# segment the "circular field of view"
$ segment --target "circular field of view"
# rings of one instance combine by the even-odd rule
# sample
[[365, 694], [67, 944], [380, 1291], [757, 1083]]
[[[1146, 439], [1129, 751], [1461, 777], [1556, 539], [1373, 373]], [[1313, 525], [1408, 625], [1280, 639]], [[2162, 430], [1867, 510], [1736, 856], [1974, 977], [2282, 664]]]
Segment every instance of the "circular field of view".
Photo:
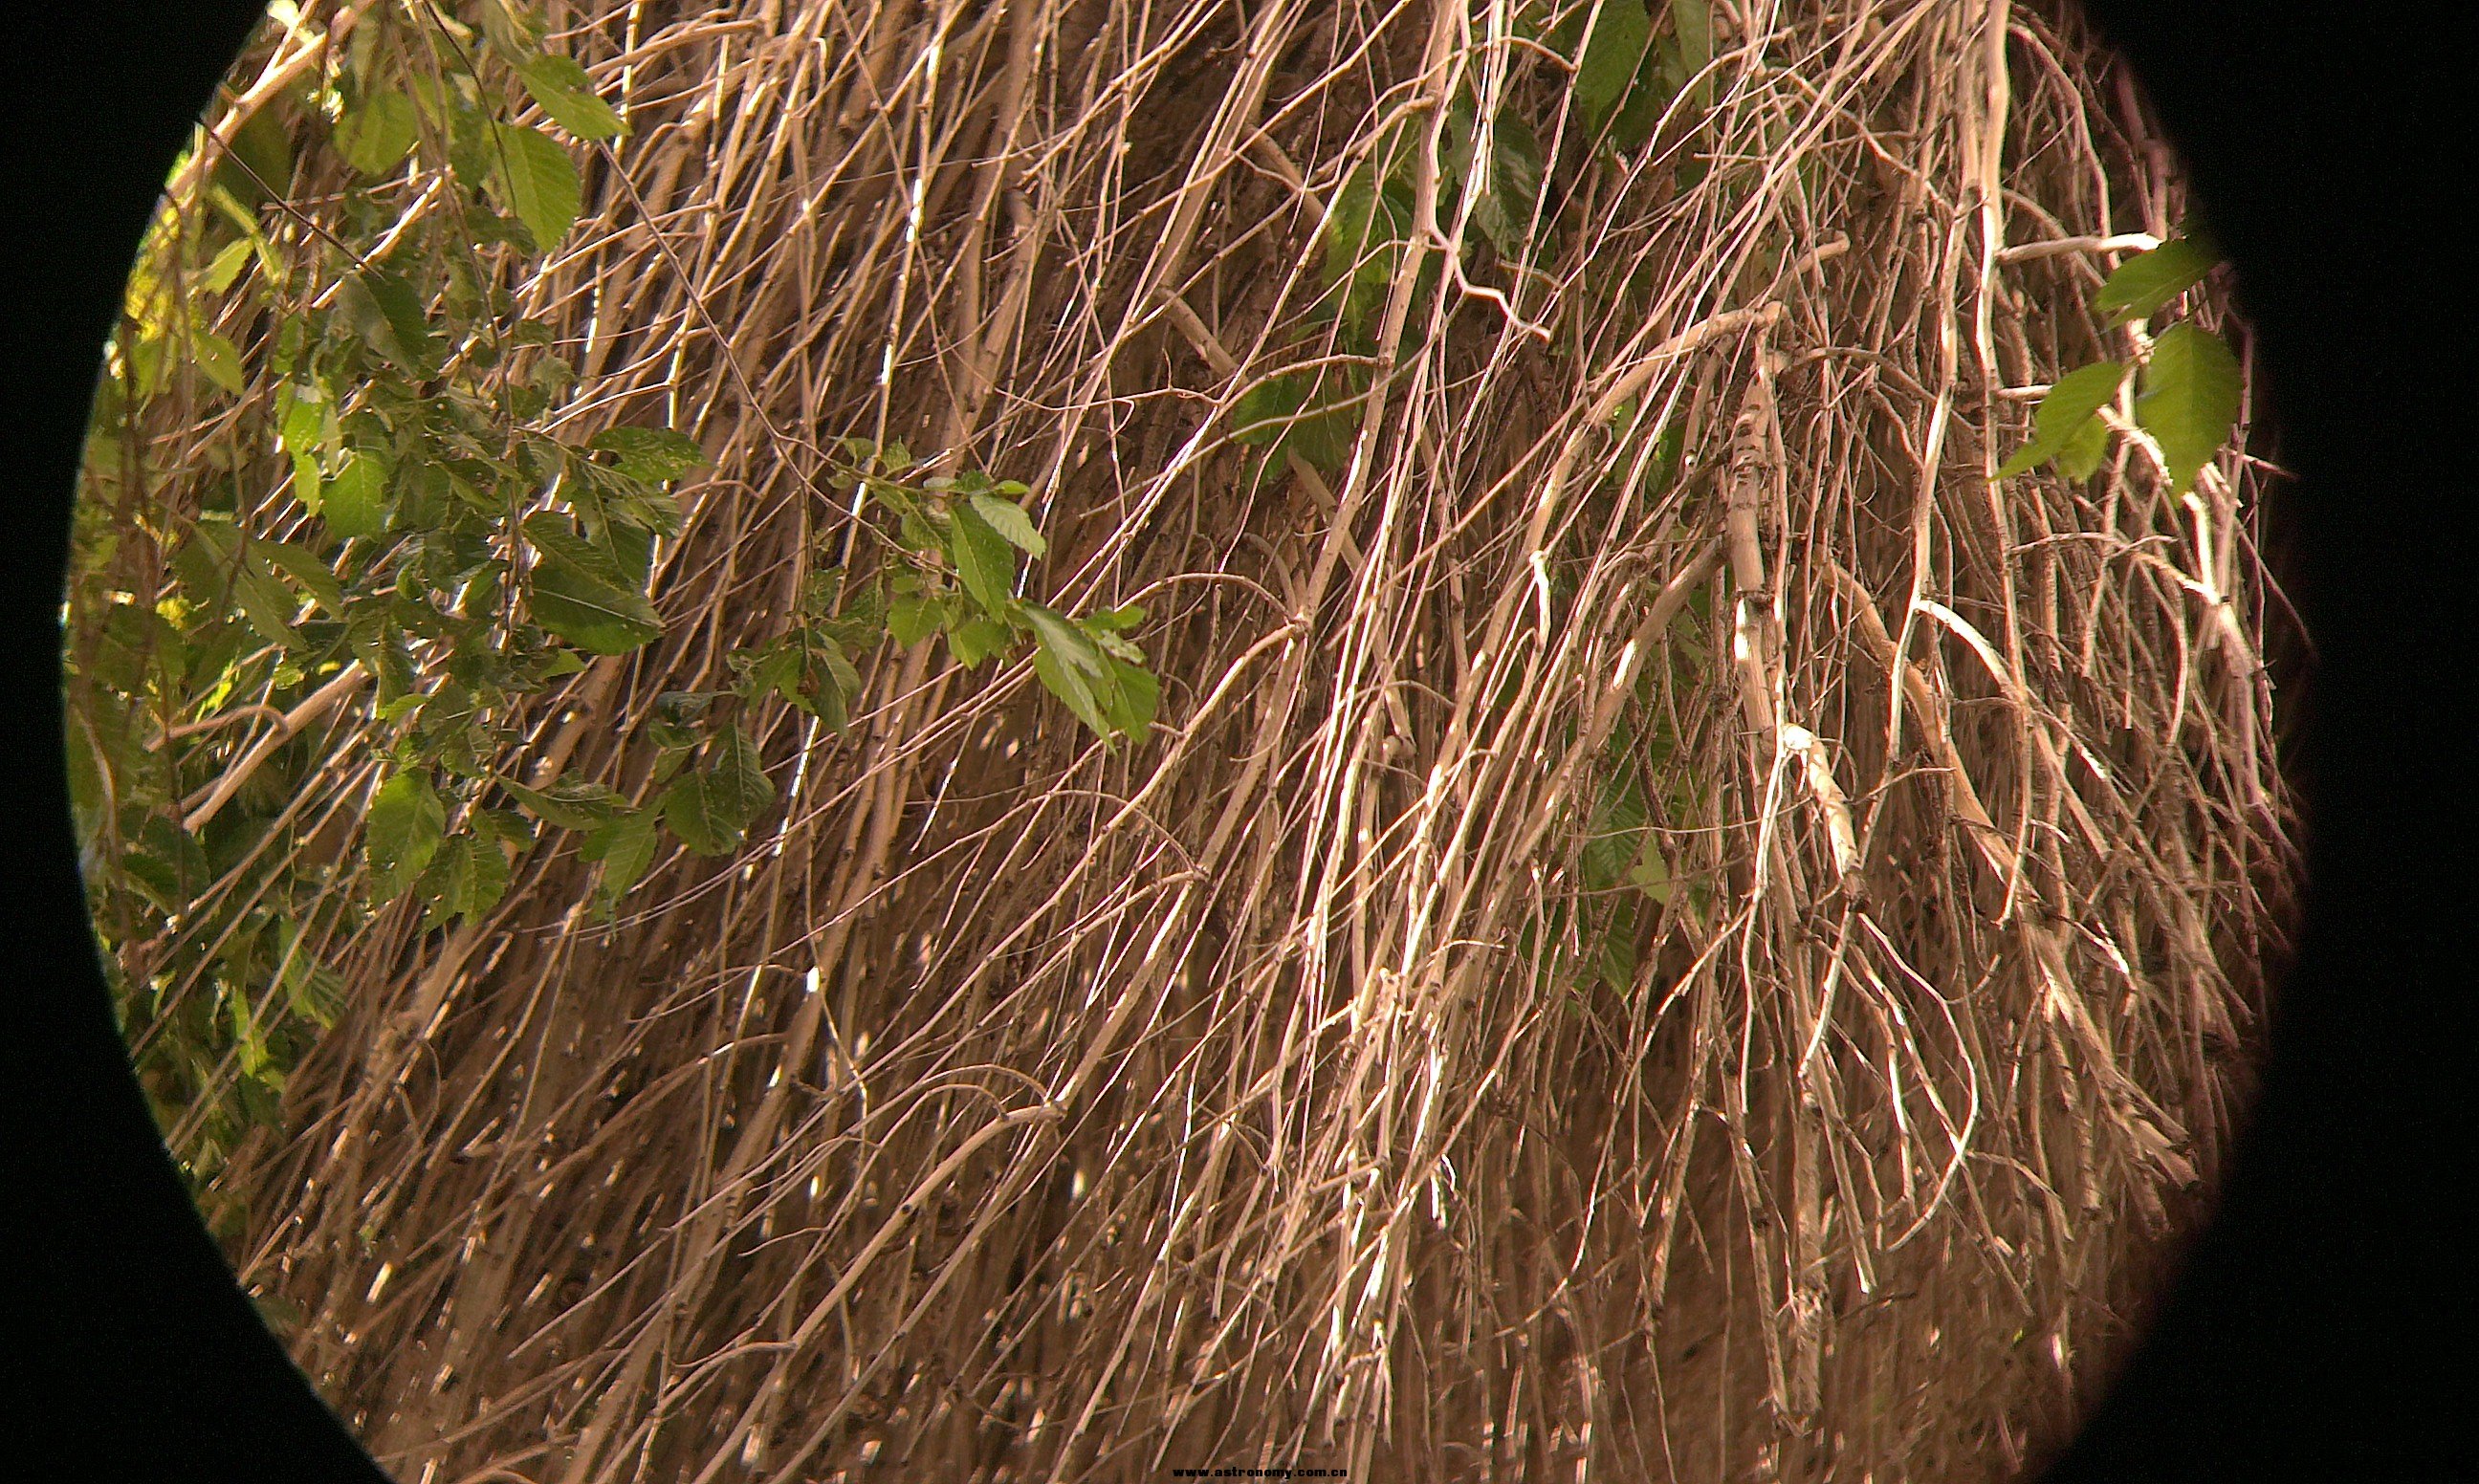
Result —
[[414, 1481], [1119, 1480], [1278, 1466], [1359, 1479], [2010, 1479], [2060, 1446], [2127, 1352], [2239, 1128], [2298, 875], [2275, 691], [2303, 647], [2258, 550], [2276, 468], [2226, 269], [2132, 83], [2064, 3], [1677, 0], [772, 0], [718, 9], [622, 0], [277, 0], [203, 121], [136, 264], [94, 413], [67, 601], [68, 759], [94, 919], [135, 1064], [213, 1232], [294, 1359], [391, 1472]]

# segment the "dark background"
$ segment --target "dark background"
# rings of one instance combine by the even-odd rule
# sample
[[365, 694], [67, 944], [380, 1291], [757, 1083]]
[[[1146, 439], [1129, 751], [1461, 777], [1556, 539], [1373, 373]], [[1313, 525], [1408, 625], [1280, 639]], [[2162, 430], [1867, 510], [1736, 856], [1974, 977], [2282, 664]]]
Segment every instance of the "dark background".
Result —
[[[2319, 652], [2298, 763], [2313, 815], [2307, 932], [2283, 995], [2262, 1100], [2211, 1226], [2141, 1352], [2053, 1481], [2479, 1478], [2465, 1352], [2473, 1284], [2445, 1212], [2468, 1187], [2472, 873], [2470, 780], [2479, 751], [2449, 716], [2471, 714], [2473, 347], [2465, 335], [2479, 250], [2453, 223], [2473, 203], [2479, 52], [2468, 7], [2359, 4], [2293, 23], [2274, 8], [2204, 0], [2091, 0], [2090, 12], [2141, 74], [2237, 273], [2287, 465], [2302, 475], [2285, 513], [2294, 596]], [[137, 239], [172, 157], [256, 17], [257, 0], [180, 5], [100, 0], [17, 22], [9, 70], [22, 100], [1, 196], [21, 266], [9, 276], [0, 497], [0, 643], [18, 680], [0, 712], [0, 1097], [7, 1101], [5, 1261], [13, 1283], [0, 1395], [0, 1459], [55, 1456], [54, 1476], [90, 1481], [381, 1479], [266, 1334], [194, 1216], [130, 1075], [92, 958], [66, 806], [58, 683], [60, 579], [88, 397]]]

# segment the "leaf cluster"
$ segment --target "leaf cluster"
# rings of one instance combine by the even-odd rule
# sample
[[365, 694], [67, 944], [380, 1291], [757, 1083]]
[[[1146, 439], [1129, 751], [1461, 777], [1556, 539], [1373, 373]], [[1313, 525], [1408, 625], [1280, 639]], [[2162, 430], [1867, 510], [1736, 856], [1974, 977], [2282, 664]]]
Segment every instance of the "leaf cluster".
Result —
[[[2183, 494], [2232, 434], [2241, 410], [2241, 371], [2226, 341], [2191, 322], [2181, 322], [2150, 342], [2140, 365], [2140, 391], [2132, 403], [2134, 421], [2160, 448], [2169, 491]], [[2035, 404], [2033, 437], [1998, 468], [1998, 478], [2013, 477], [2044, 464], [2072, 480], [2091, 478], [2108, 456], [2108, 427], [2100, 411], [2118, 398], [2133, 369], [2125, 362], [2103, 360], [2065, 373]], [[2128, 259], [2109, 275], [2093, 302], [2115, 323], [2143, 320], [2157, 314], [2200, 281], [2220, 260], [2208, 239], [2189, 233]]]

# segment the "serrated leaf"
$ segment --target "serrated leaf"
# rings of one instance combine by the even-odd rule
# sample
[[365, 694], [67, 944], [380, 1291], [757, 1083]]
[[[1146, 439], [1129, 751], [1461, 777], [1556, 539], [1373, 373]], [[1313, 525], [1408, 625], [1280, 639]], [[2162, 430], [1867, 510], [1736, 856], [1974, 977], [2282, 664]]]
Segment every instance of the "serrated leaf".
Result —
[[304, 549], [287, 542], [263, 538], [251, 542], [248, 549], [252, 555], [287, 576], [306, 590], [331, 617], [341, 618], [345, 615], [344, 591], [333, 571], [327, 564]]
[[1160, 684], [1153, 673], [1114, 655], [1108, 659], [1109, 674], [1097, 696], [1105, 718], [1112, 729], [1125, 736], [1140, 739], [1148, 733], [1159, 709]]
[[949, 511], [951, 539], [944, 545], [964, 587], [985, 612], [994, 616], [1006, 611], [1016, 574], [1015, 552], [1006, 539], [970, 504], [959, 504]]
[[527, 125], [500, 124], [494, 126], [492, 137], [497, 145], [494, 177], [500, 184], [508, 209], [525, 227], [539, 252], [549, 253], [566, 237], [576, 219], [582, 201], [582, 187], [568, 150], [546, 134]]
[[297, 456], [314, 454], [323, 449], [328, 436], [327, 422], [331, 408], [322, 391], [315, 386], [294, 386], [287, 389], [286, 405], [279, 427], [279, 443], [285, 450]]
[[536, 843], [535, 832], [520, 813], [504, 809], [476, 809], [469, 812], [467, 826], [488, 839], [513, 846], [522, 852]]
[[2061, 441], [2055, 458], [2055, 466], [2062, 476], [2079, 481], [2090, 478], [2108, 457], [2108, 429], [2102, 420], [2095, 416], [2087, 418]]
[[196, 594], [212, 595], [238, 607], [247, 626], [267, 641], [289, 649], [297, 646], [301, 638], [292, 627], [299, 602], [262, 564], [243, 559], [240, 543], [227, 523], [202, 519], [193, 530], [193, 539], [175, 552], [174, 565], [186, 584]]
[[596, 92], [590, 76], [572, 59], [548, 53], [535, 56], [519, 68], [522, 81], [545, 114], [579, 140], [598, 141], [618, 137], [626, 131], [621, 118]]
[[1628, 874], [1628, 882], [1657, 902], [1668, 904], [1674, 889], [1673, 875], [1665, 854], [1648, 831], [1642, 853]]
[[1589, 891], [1605, 892], [1620, 884], [1639, 853], [1648, 817], [1647, 804], [1638, 779], [1630, 769], [1604, 784], [1588, 823], [1579, 858], [1579, 875]]
[[1109, 734], [1111, 725], [1094, 695], [1087, 677], [1045, 643], [1036, 647], [1032, 659], [1035, 674], [1045, 687], [1057, 695], [1086, 727], [1098, 734]]
[[1281, 439], [1289, 422], [1297, 416], [1306, 401], [1309, 390], [1308, 378], [1297, 373], [1285, 373], [1258, 382], [1235, 399], [1229, 417], [1234, 441], [1251, 445], [1271, 446]]
[[192, 361], [208, 380], [228, 394], [240, 395], [245, 387], [246, 380], [238, 350], [228, 339], [210, 330], [194, 326], [190, 333], [189, 345]]
[[1097, 628], [1088, 619], [1083, 626], [1106, 653], [1134, 664], [1142, 665], [1146, 659], [1141, 648], [1109, 628]]
[[2144, 389], [2135, 401], [2136, 421], [2160, 446], [2173, 494], [2184, 491], [2233, 432], [2241, 404], [2240, 369], [2229, 346], [2215, 335], [2184, 322], [2163, 333], [2155, 343], [2143, 374]]
[[1674, 93], [1665, 85], [1674, 73], [1678, 47], [1674, 38], [1664, 38], [1654, 44], [1621, 106], [1610, 120], [1608, 138], [1619, 149], [1630, 152], [1643, 148], [1651, 139]]
[[508, 880], [507, 863], [498, 845], [467, 832], [446, 839], [417, 884], [417, 892], [426, 901], [425, 927], [437, 927], [457, 916], [470, 920], [488, 912], [504, 895]]
[[662, 622], [644, 594], [607, 583], [573, 566], [554, 562], [534, 567], [526, 599], [529, 616], [542, 627], [578, 647], [601, 654], [629, 653], [662, 635]]
[[586, 859], [601, 861], [601, 870], [597, 891], [598, 902], [607, 916], [620, 899], [643, 878], [652, 861], [658, 843], [656, 809], [650, 807], [620, 812], [595, 829], [579, 852]]
[[412, 287], [392, 273], [374, 270], [350, 273], [339, 283], [337, 303], [347, 325], [386, 358], [416, 376], [430, 375], [433, 350], [422, 299]]
[[1511, 111], [1501, 113], [1491, 133], [1493, 141], [1488, 190], [1474, 205], [1471, 220], [1502, 258], [1519, 258], [1530, 230], [1542, 182], [1544, 166], [1540, 144], [1527, 124]]
[[392, 901], [423, 871], [442, 843], [446, 809], [427, 777], [417, 773], [396, 773], [375, 791], [365, 819], [365, 853], [375, 875], [375, 901]]
[[1236, 400], [1231, 415], [1235, 442], [1271, 446], [1276, 452], [1296, 454], [1313, 466], [1332, 473], [1347, 461], [1361, 427], [1358, 409], [1349, 405], [1311, 405], [1323, 380], [1293, 371], [1262, 382]]
[[2136, 254], [2120, 264], [2094, 297], [2093, 308], [2105, 314], [2111, 324], [2149, 317], [2201, 280], [2220, 262], [2219, 250], [2204, 240], [2178, 236], [2152, 250]]
[[332, 1028], [344, 1007], [348, 988], [339, 974], [320, 960], [299, 938], [297, 929], [287, 922], [279, 982], [286, 992], [288, 1009], [323, 1029]]
[[520, 65], [532, 59], [538, 33], [532, 18], [523, 13], [509, 0], [481, 0], [479, 18], [484, 35], [495, 50], [511, 62]]
[[917, 595], [900, 595], [890, 601], [887, 617], [887, 633], [901, 646], [908, 647], [939, 631], [947, 618], [947, 606], [940, 600]]
[[2125, 366], [2111, 360], [2082, 367], [2058, 379], [2043, 397], [2034, 411], [2034, 437], [1998, 468], [1997, 477], [2012, 477], [2057, 456], [2073, 443], [2080, 448], [2088, 446], [2090, 428], [2101, 428], [2105, 448], [2105, 429], [2095, 413], [2114, 397], [2125, 376]]
[[958, 662], [973, 669], [990, 655], [1005, 651], [1012, 641], [1013, 633], [1007, 626], [978, 614], [961, 622], [947, 633], [947, 642], [951, 652]]
[[586, 831], [596, 829], [615, 816], [625, 803], [623, 796], [605, 785], [560, 778], [540, 791], [503, 779], [498, 784], [527, 811], [548, 823], [562, 829]]
[[726, 729], [710, 752], [705, 773], [710, 780], [717, 809], [716, 817], [736, 830], [744, 830], [759, 818], [774, 802], [775, 790], [763, 768], [763, 761], [755, 742], [740, 728]]
[[1031, 625], [1043, 650], [1053, 653], [1074, 671], [1098, 678], [1107, 673], [1106, 657], [1091, 636], [1055, 611], [1041, 604], [1028, 602], [1019, 605], [1019, 610]]
[[245, 237], [234, 241], [219, 251], [199, 275], [198, 281], [210, 294], [220, 294], [228, 290], [256, 249], [251, 239]]
[[618, 455], [622, 472], [654, 483], [667, 482], [709, 462], [697, 442], [671, 428], [610, 427], [593, 437], [590, 448]]
[[692, 851], [709, 857], [736, 849], [748, 826], [773, 802], [774, 790], [763, 773], [754, 744], [735, 729], [720, 738], [705, 767], [676, 780], [660, 800], [664, 820]]
[[[1670, 0], [1670, 16], [1677, 45], [1682, 78], [1694, 78], [1714, 60], [1710, 0]], [[1709, 76], [1695, 83], [1695, 104], [1700, 109], [1711, 109], [1715, 83]]]
[[1023, 507], [1013, 501], [990, 494], [975, 493], [969, 497], [970, 506], [1007, 542], [1033, 557], [1038, 558], [1046, 554], [1046, 543]]
[[401, 162], [416, 142], [417, 117], [413, 101], [400, 91], [389, 90], [372, 93], [340, 122], [333, 141], [348, 166], [367, 177], [384, 174]]
[[1599, 13], [1576, 61], [1572, 84], [1573, 96], [1591, 129], [1597, 133], [1624, 97], [1637, 75], [1651, 39], [1651, 20], [1643, 0], [1601, 0]]
[[536, 550], [544, 563], [567, 567], [598, 581], [617, 587], [630, 586], [618, 555], [586, 538], [567, 519], [546, 512], [538, 512], [524, 519], [520, 527], [528, 544]]
[[363, 451], [352, 454], [326, 484], [316, 504], [317, 511], [331, 532], [342, 538], [369, 538], [380, 535], [386, 528], [388, 512], [385, 495], [389, 472], [378, 458]]
[[696, 747], [703, 736], [698, 725], [710, 709], [716, 693], [674, 691], [658, 696], [652, 709], [645, 729], [648, 739], [664, 750], [681, 750]]

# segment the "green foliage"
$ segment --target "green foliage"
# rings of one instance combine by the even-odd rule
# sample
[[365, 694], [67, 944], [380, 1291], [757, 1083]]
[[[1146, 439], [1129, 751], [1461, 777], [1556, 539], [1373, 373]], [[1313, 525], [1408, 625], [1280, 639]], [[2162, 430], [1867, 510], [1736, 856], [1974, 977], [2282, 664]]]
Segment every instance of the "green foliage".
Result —
[[2088, 478], [2106, 454], [2106, 427], [2096, 413], [2115, 396], [2125, 380], [2126, 369], [2120, 362], [2105, 361], [2078, 369], [2059, 379], [2044, 396], [2034, 411], [2034, 439], [2014, 453], [1998, 471], [1999, 477], [2010, 477], [2042, 463], [2054, 461], [2069, 478]]
[[[576, 432], [563, 401], [576, 377], [549, 327], [517, 315], [513, 288], [574, 232], [586, 199], [572, 142], [622, 139], [627, 126], [576, 63], [542, 49], [540, 26], [505, 0], [482, 0], [476, 30], [429, 6], [393, 13], [263, 105], [193, 197], [166, 205], [135, 261], [89, 431], [68, 599], [66, 755], [90, 902], [143, 1086], [200, 1188], [248, 1132], [272, 1121], [286, 1072], [345, 1009], [345, 983], [320, 954], [393, 906], [430, 929], [486, 921], [531, 853], [565, 842], [599, 867], [594, 899], [607, 920], [673, 843], [703, 857], [738, 851], [778, 802], [760, 743], [778, 704], [842, 730], [871, 653], [941, 636], [961, 664], [1023, 654], [1075, 714], [1112, 741], [1147, 734], [1160, 694], [1123, 608], [1073, 619], [1017, 596], [1047, 546], [1017, 485], [972, 473], [918, 480], [908, 450], [850, 442], [837, 477], [871, 494], [868, 556], [854, 573], [811, 572], [779, 634], [732, 655], [728, 690], [662, 698], [627, 745], [654, 755], [642, 798], [575, 777], [512, 779], [502, 773], [561, 679], [663, 640], [656, 557], [684, 523], [672, 487], [706, 462], [692, 436], [659, 425]], [[359, 671], [371, 680], [298, 734], [271, 742], [267, 722]]]
[[[1705, 795], [1687, 773], [1673, 763], [1677, 740], [1653, 704], [1653, 680], [1649, 675], [1639, 679], [1636, 707], [1607, 737], [1593, 771], [1600, 780], [1574, 819], [1580, 840], [1572, 898], [1553, 902], [1517, 946], [1524, 959], [1545, 962], [1577, 990], [1597, 982], [1616, 994], [1631, 993], [1636, 985], [1642, 950], [1667, 912], [1681, 911], [1703, 917], [1710, 909], [1711, 885], [1694, 873], [1683, 872], [1670, 853], [1677, 832], [1701, 828], [1707, 815]], [[1674, 630], [1669, 650], [1676, 663], [1695, 668], [1697, 645]]]
[[2183, 492], [2234, 430], [2241, 406], [2241, 372], [2235, 356], [2219, 337], [2184, 322], [2161, 334], [2144, 367], [2142, 391], [2134, 403], [2138, 422], [2160, 446], [2172, 493]]
[[1597, 7], [1578, 6], [1545, 38], [1554, 51], [1572, 60], [1572, 100], [1587, 137], [1627, 151], [1639, 150], [1650, 140], [1664, 113], [1683, 92], [1696, 113], [1712, 107], [1713, 79], [1700, 75], [1712, 60], [1710, 7], [1706, 0], [1670, 0], [1659, 26], [1644, 0], [1601, 0]]
[[[2160, 446], [2169, 492], [2184, 493], [2235, 430], [2241, 405], [2241, 373], [2236, 357], [2222, 339], [2189, 321], [2169, 327], [2152, 342], [2142, 364], [2134, 420]], [[2071, 479], [2089, 478], [2107, 458], [2108, 429], [2098, 412], [2120, 392], [2128, 369], [2119, 362], [2102, 361], [2068, 372], [2051, 387], [2034, 409], [2034, 436], [2000, 466], [1997, 477], [2011, 477], [2047, 463]], [[2109, 276], [2093, 303], [2115, 322], [2149, 318], [2198, 282], [2220, 260], [2207, 238], [2192, 232], [2128, 259]]]
[[2209, 240], [2190, 232], [2163, 243], [2160, 247], [2132, 256], [2109, 275], [2093, 301], [2093, 307], [2107, 316], [2111, 324], [2151, 317], [2197, 283], [2220, 262], [2219, 251]]
[[[1512, 100], [1523, 90], [1509, 85], [1504, 100], [1485, 118], [1469, 77], [1437, 119], [1411, 114], [1385, 127], [1337, 189], [1319, 230], [1319, 295], [1309, 309], [1314, 320], [1333, 326], [1334, 354], [1267, 377], [1243, 390], [1227, 416], [1231, 439], [1252, 449], [1247, 477], [1259, 481], [1292, 457], [1331, 475], [1348, 463], [1370, 387], [1381, 314], [1404, 276], [1419, 230], [1418, 189], [1423, 151], [1436, 147], [1436, 224], [1454, 233], [1465, 277], [1478, 284], [1491, 264], [1519, 279], [1547, 243], [1550, 178], [1558, 167], [1533, 120]], [[1648, 142], [1665, 113], [1693, 86], [1690, 114], [1711, 103], [1711, 18], [1706, 0], [1669, 0], [1658, 20], [1643, 0], [1599, 0], [1553, 12], [1548, 0], [1531, 0], [1511, 17], [1515, 36], [1558, 59], [1570, 106], [1552, 118], [1572, 156], [1585, 144], [1633, 151]], [[1432, 314], [1445, 272], [1443, 253], [1423, 252], [1408, 289], [1414, 323]]]

